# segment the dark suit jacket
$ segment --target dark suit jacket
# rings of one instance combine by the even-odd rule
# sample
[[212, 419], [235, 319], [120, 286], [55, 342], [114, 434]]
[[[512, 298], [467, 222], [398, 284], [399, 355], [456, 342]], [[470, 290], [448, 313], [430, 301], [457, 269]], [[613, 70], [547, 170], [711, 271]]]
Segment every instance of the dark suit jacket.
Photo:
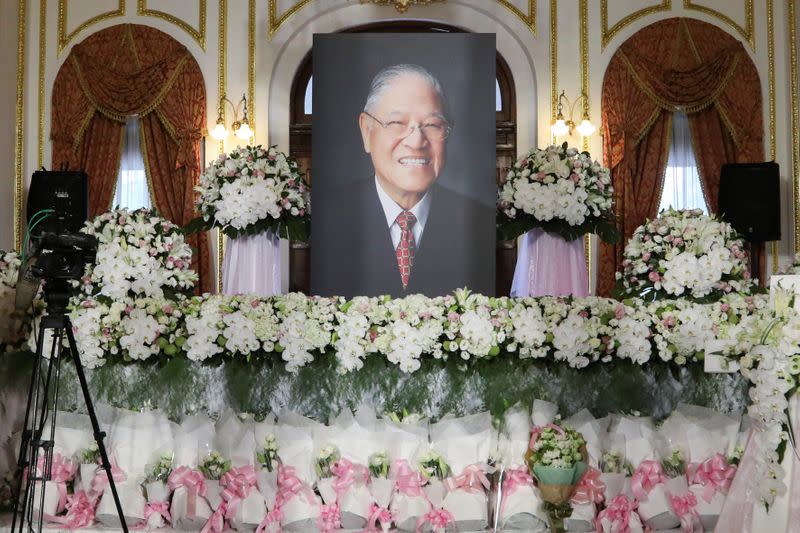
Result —
[[403, 289], [389, 230], [375, 187], [374, 177], [322, 197], [315, 196], [312, 221], [312, 243], [311, 292], [318, 295], [367, 296], [390, 295], [396, 297], [417, 293], [434, 296], [447, 294], [458, 288], [467, 287], [482, 294], [493, 295], [495, 290], [495, 213], [493, 209], [468, 197], [436, 185], [430, 191], [432, 195], [430, 209], [420, 244], [417, 248], [408, 286]]

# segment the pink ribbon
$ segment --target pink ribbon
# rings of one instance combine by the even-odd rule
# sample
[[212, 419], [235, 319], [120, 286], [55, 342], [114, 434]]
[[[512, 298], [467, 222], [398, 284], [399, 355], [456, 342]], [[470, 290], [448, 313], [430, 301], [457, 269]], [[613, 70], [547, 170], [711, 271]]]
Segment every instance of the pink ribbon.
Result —
[[468, 492], [481, 492], [481, 485], [483, 486], [483, 490], [486, 491], [490, 489], [490, 483], [484, 472], [483, 467], [477, 464], [467, 466], [463, 473], [456, 477], [450, 477], [444, 480], [444, 485], [448, 492], [453, 492], [459, 488]]
[[422, 528], [426, 523], [430, 523], [433, 530], [436, 531], [443, 531], [448, 524], [455, 524], [455, 519], [451, 512], [441, 508], [437, 509], [433, 509], [428, 513], [419, 518], [416, 523], [416, 533], [422, 533]]
[[654, 460], [645, 460], [638, 467], [631, 478], [631, 487], [633, 495], [636, 499], [641, 501], [646, 500], [649, 494], [656, 485], [664, 483], [666, 480], [661, 463]]
[[608, 519], [611, 523], [611, 529], [609, 533], [630, 533], [630, 527], [629, 522], [631, 513], [635, 512], [638, 503], [630, 501], [625, 495], [618, 495], [609, 502], [606, 508], [599, 513], [595, 521], [595, 528], [600, 532], [604, 531], [602, 524], [603, 518]]
[[499, 513], [500, 518], [504, 518], [504, 511], [508, 496], [512, 495], [517, 490], [524, 486], [533, 486], [533, 479], [527, 467], [520, 467], [515, 469], [507, 469], [504, 474], [503, 484], [502, 487], [503, 497]]
[[724, 456], [717, 452], [714, 456], [701, 463], [691, 463], [687, 468], [687, 478], [691, 484], [700, 484], [704, 487], [702, 496], [705, 501], [710, 503], [716, 491], [727, 493], [737, 470], [736, 466], [728, 464]]
[[338, 504], [328, 505], [322, 504], [320, 510], [320, 514], [317, 520], [317, 526], [321, 532], [329, 532], [341, 528], [340, 515], [340, 510]]
[[389, 479], [394, 480], [397, 491], [407, 496], [424, 496], [421, 488], [424, 483], [422, 476], [419, 472], [411, 468], [406, 459], [399, 459], [392, 462]]
[[207, 521], [201, 530], [201, 533], [222, 533], [224, 526], [224, 522], [226, 510], [226, 502], [222, 501], [219, 506], [212, 514]]
[[187, 492], [187, 509], [186, 514], [188, 519], [194, 519], [196, 516], [196, 502], [197, 496], [206, 496], [207, 490], [204, 477], [202, 473], [185, 466], [180, 466], [172, 471], [168, 479], [168, 487], [173, 491], [181, 487], [185, 487]]
[[276, 508], [280, 507], [294, 496], [300, 493], [304, 494], [308, 502], [311, 503], [315, 501], [315, 496], [312, 490], [297, 477], [295, 467], [278, 464], [278, 477], [277, 481], [278, 489], [276, 497]]
[[592, 503], [599, 504], [603, 502], [605, 495], [606, 484], [601, 481], [601, 473], [597, 468], [589, 467], [586, 471], [576, 487], [575, 491], [570, 499], [570, 503], [575, 504], [585, 504]]
[[[67, 492], [66, 483], [74, 478], [77, 471], [77, 465], [56, 451], [53, 456], [49, 476], [49, 480], [56, 484], [59, 497], [56, 510], [56, 514], [61, 513], [65, 508], [67, 497]], [[39, 456], [37, 462], [37, 470], [40, 475], [44, 476], [45, 456]]]
[[342, 457], [331, 466], [331, 471], [335, 478], [332, 484], [333, 489], [337, 495], [337, 499], [341, 497], [354, 483], [367, 483], [370, 477], [368, 469], [362, 465], [357, 465]]
[[545, 428], [549, 428], [554, 430], [558, 434], [562, 436], [566, 435], [563, 429], [555, 424], [550, 423], [543, 426], [534, 426], [531, 430], [531, 436], [529, 444], [529, 448], [533, 449], [536, 442]]
[[63, 525], [67, 529], [72, 531], [90, 526], [95, 521], [95, 512], [94, 501], [88, 497], [85, 491], [81, 490], [72, 495], [68, 495], [66, 505], [67, 512], [65, 516], [51, 517], [46, 517], [49, 521]]
[[[100, 465], [91, 484], [92, 493], [98, 497], [103, 494], [104, 490], [109, 484], [108, 474], [104, 468]], [[115, 459], [111, 458], [110, 462], [112, 479], [116, 482], [124, 482], [127, 478], [126, 474], [118, 467]]]
[[232, 468], [220, 478], [220, 485], [223, 489], [220, 495], [226, 504], [226, 508], [225, 517], [230, 520], [234, 518], [241, 502], [248, 496], [250, 492], [256, 485], [256, 473], [253, 465], [248, 465], [241, 467], [236, 467]]
[[382, 530], [377, 527], [378, 522], [382, 525], [388, 525], [395, 521], [397, 517], [396, 513], [393, 512], [386, 508], [378, 506], [377, 504], [373, 503], [370, 508], [368, 524], [364, 531], [369, 532], [377, 532]]
[[155, 514], [160, 515], [167, 523], [171, 524], [171, 516], [169, 512], [169, 502], [165, 501], [155, 501], [147, 503], [144, 509], [144, 516], [145, 522], [148, 522], [150, 517]]
[[283, 515], [282, 511], [280, 507], [276, 506], [273, 510], [269, 511], [261, 522], [256, 529], [255, 533], [262, 533], [267, 532], [271, 530], [270, 526], [273, 524], [277, 524], [280, 529], [280, 524], [283, 519]]
[[685, 496], [677, 496], [669, 495], [669, 500], [676, 515], [680, 518], [681, 524], [681, 529], [685, 532], [690, 533], [694, 531], [695, 524], [699, 523], [699, 516], [696, 510], [697, 500], [695, 495], [690, 490]]

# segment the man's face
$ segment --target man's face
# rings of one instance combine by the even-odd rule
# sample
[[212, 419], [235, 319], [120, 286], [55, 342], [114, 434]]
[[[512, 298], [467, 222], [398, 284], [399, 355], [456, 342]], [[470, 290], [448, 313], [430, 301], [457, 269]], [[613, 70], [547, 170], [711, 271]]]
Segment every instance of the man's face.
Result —
[[[417, 127], [407, 136], [399, 137], [390, 133], [391, 128], [385, 128], [363, 112], [359, 120], [365, 151], [370, 154], [378, 181], [391, 197], [405, 208], [401, 199], [413, 199], [415, 204], [421, 198], [436, 179], [445, 165], [445, 139], [431, 139]], [[444, 119], [439, 97], [427, 81], [415, 75], [405, 75], [395, 79], [383, 93], [375, 107], [369, 114], [385, 124], [400, 122], [415, 126], [421, 126]]]

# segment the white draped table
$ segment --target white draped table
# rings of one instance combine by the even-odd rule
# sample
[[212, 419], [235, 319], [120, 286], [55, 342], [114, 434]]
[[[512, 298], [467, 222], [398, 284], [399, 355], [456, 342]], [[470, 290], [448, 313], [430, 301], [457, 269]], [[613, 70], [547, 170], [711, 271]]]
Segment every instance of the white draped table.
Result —
[[584, 241], [583, 237], [568, 242], [556, 235], [534, 228], [521, 237], [510, 296], [515, 297], [540, 296], [568, 296], [585, 297], [589, 294]]
[[232, 238], [227, 238], [224, 257], [222, 277], [223, 293], [228, 295], [248, 293], [263, 296], [269, 296], [280, 294], [281, 290], [280, 251], [280, 239], [273, 232], [265, 232], [257, 235]]

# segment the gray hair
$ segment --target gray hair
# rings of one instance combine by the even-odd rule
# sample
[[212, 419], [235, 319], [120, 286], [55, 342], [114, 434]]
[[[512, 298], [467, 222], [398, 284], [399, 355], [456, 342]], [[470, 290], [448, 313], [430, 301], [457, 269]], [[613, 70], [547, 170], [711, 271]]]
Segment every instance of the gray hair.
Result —
[[366, 100], [364, 107], [365, 112], [372, 113], [381, 97], [384, 93], [396, 79], [405, 76], [416, 76], [422, 79], [430, 85], [432, 89], [436, 92], [441, 104], [443, 114], [448, 118], [449, 114], [447, 110], [447, 100], [444, 94], [441, 84], [437, 78], [431, 74], [428, 70], [421, 66], [413, 64], [399, 64], [382, 69], [373, 79]]

